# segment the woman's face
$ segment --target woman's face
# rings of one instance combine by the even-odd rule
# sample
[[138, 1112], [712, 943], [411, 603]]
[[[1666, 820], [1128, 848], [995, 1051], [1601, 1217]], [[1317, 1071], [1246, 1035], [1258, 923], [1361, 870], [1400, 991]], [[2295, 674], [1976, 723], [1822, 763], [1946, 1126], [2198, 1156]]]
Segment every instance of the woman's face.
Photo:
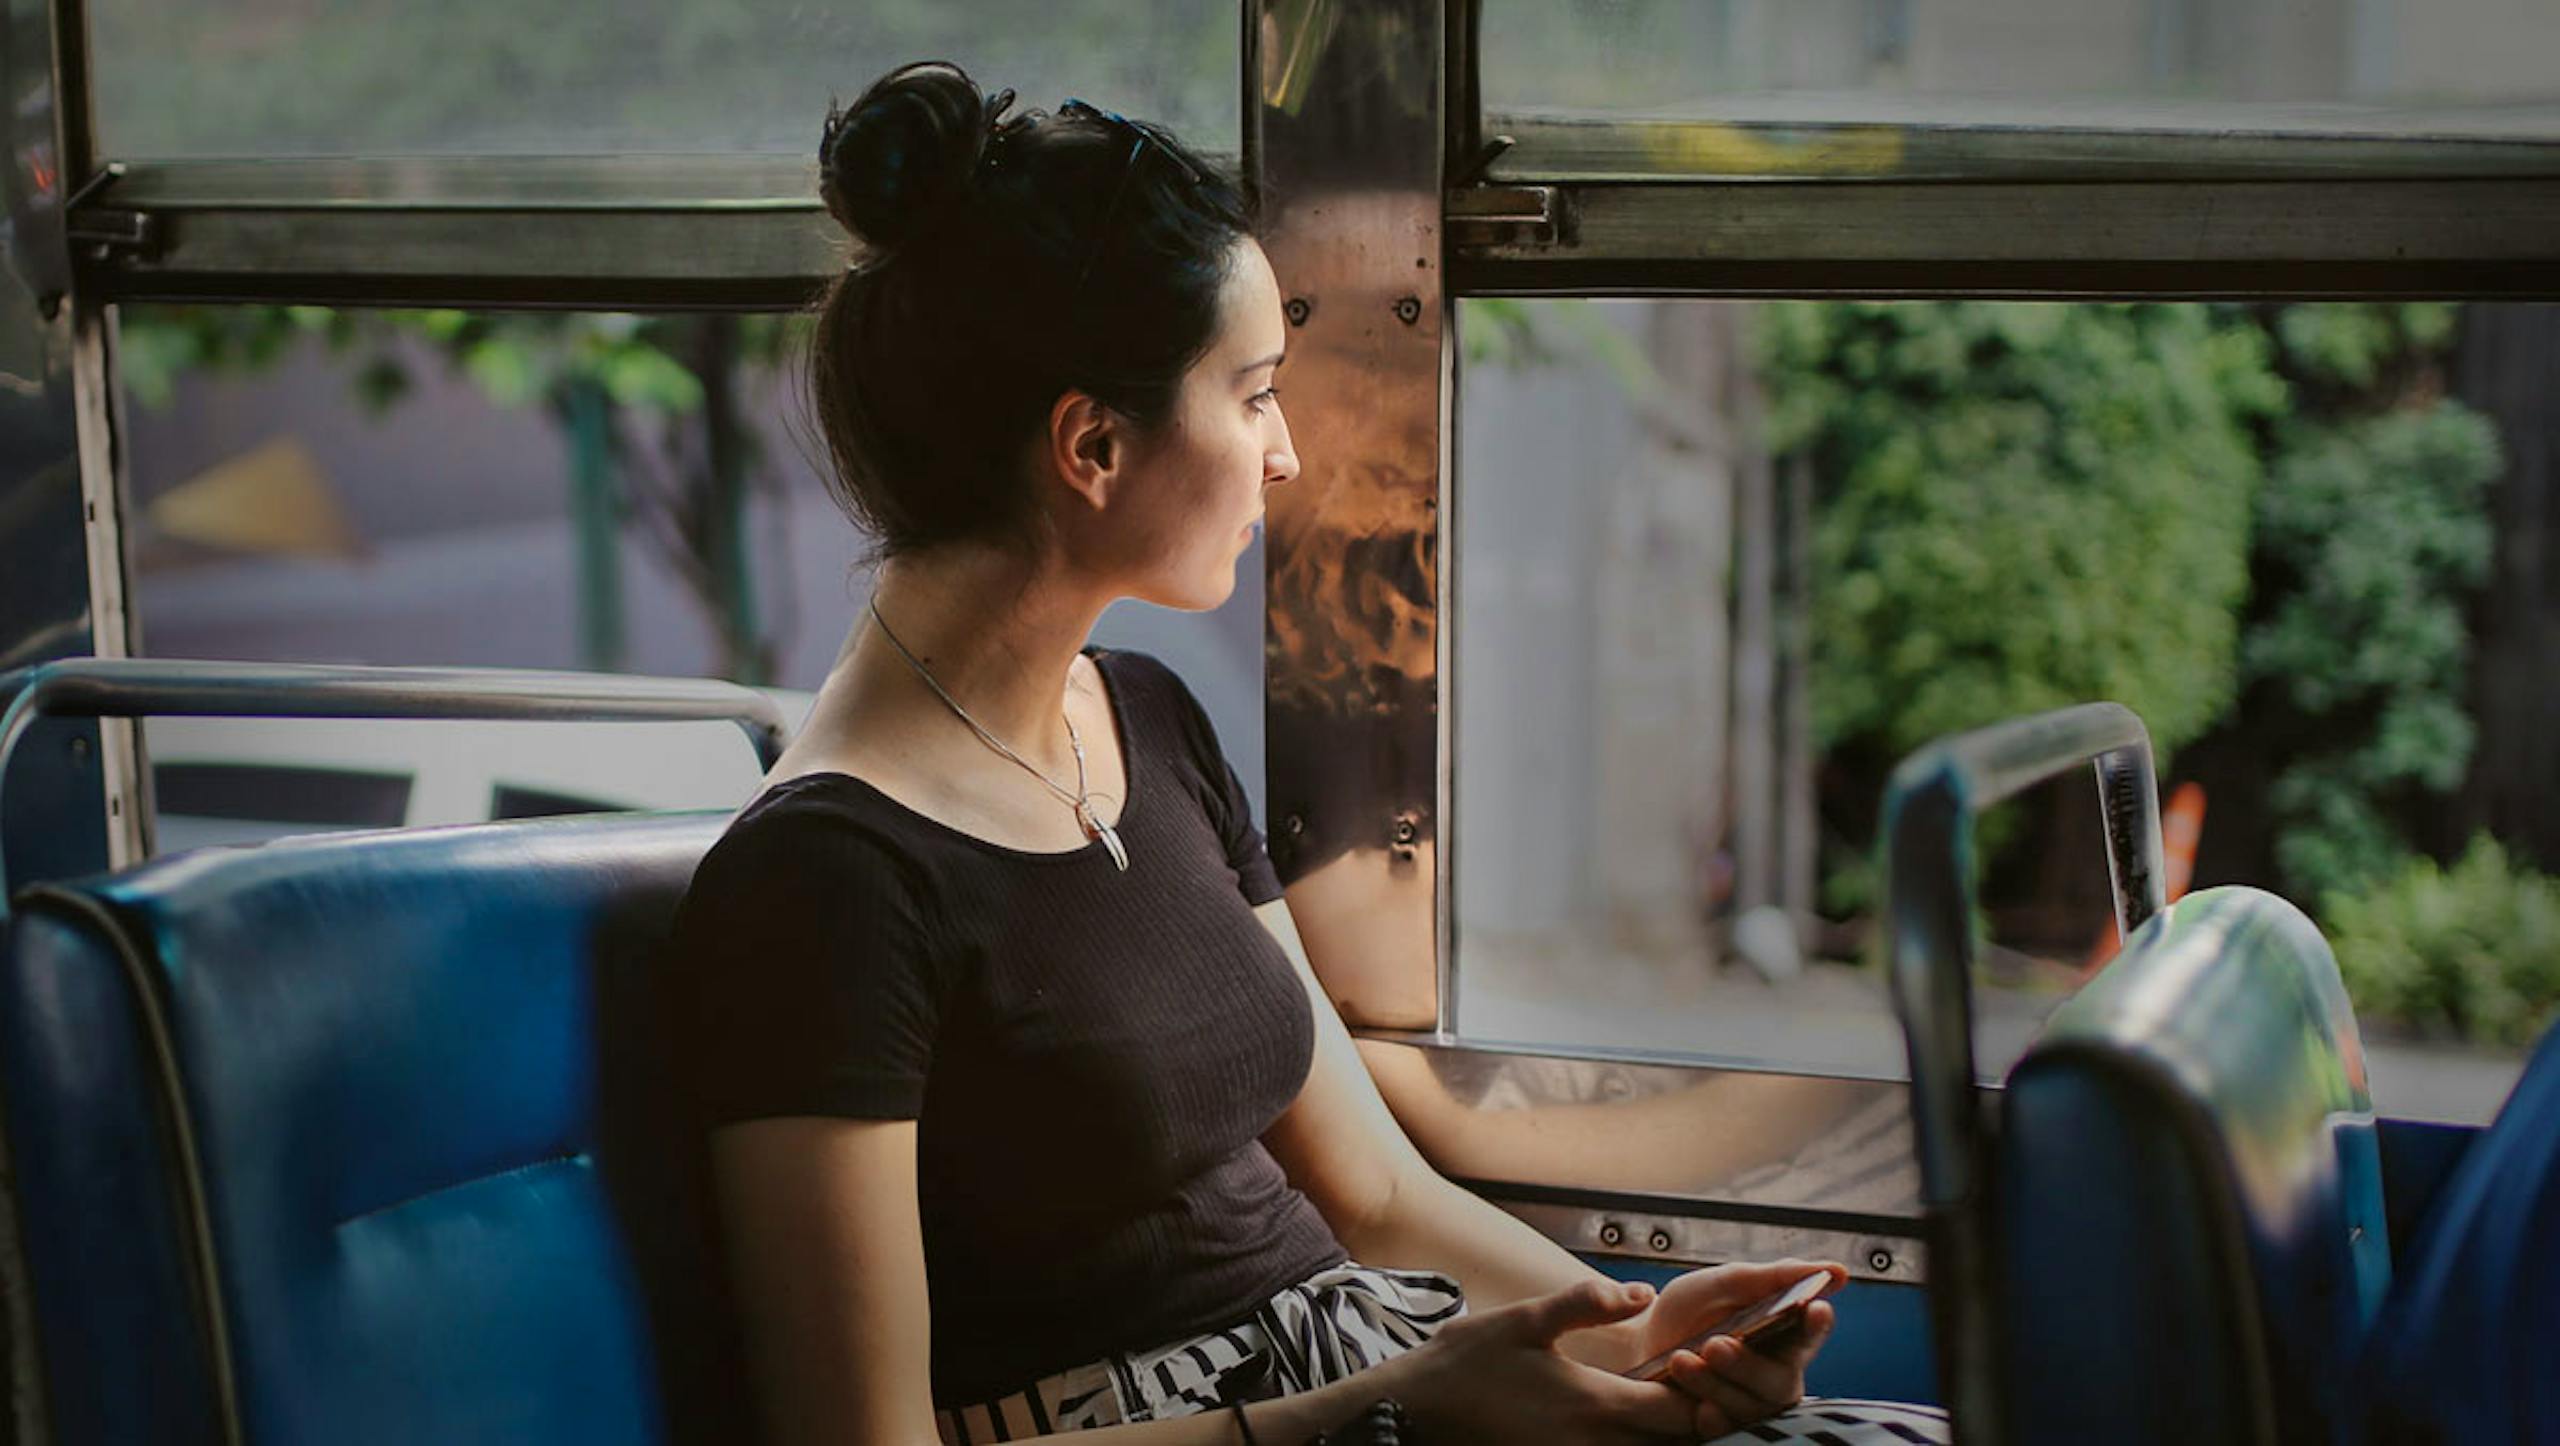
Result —
[[1184, 376], [1173, 413], [1162, 428], [1132, 446], [1127, 483], [1116, 490], [1114, 530], [1129, 541], [1121, 587], [1132, 597], [1187, 611], [1220, 606], [1234, 591], [1237, 559], [1250, 543], [1269, 487], [1296, 477], [1299, 467], [1275, 386], [1287, 332], [1277, 281], [1258, 243], [1242, 240], [1221, 295], [1218, 328], [1205, 352]]

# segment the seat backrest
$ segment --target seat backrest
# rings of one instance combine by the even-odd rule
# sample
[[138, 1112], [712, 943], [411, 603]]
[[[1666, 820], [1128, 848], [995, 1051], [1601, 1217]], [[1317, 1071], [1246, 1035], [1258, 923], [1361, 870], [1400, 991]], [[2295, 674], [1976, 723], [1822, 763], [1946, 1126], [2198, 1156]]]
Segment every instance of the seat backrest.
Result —
[[714, 812], [547, 820], [385, 834], [321, 836], [186, 854], [112, 876], [21, 893], [12, 922], [13, 961], [0, 981], [0, 1070], [46, 1407], [58, 1442], [635, 1442], [735, 1438], [734, 1364], [715, 1250], [705, 1250], [697, 1135], [674, 1127], [650, 979], [670, 911], [728, 815]]
[[2360, 1381], [2367, 1389], [2376, 1443], [2548, 1441], [2560, 1428], [2560, 1026], [2544, 1037], [2493, 1124], [2471, 1143], [2405, 1248], [2391, 1295], [2369, 1339]]
[[2282, 899], [2249, 888], [2216, 888], [2185, 897], [2137, 931], [2117, 959], [2056, 1014], [2007, 1080], [1997, 1154], [1999, 1269], [2009, 1419], [2017, 1441], [2204, 1443], [2337, 1440], [2350, 1426], [2348, 1383], [2355, 1352], [2387, 1289], [2390, 1271], [2378, 1148], [2359, 1037], [2331, 952], [2309, 920]]

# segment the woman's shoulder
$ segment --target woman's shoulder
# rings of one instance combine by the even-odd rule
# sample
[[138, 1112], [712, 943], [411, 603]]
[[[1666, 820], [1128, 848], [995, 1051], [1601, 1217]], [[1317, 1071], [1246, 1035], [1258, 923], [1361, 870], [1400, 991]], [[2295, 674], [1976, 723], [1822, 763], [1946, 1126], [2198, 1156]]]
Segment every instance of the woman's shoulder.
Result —
[[1180, 689], [1185, 686], [1173, 669], [1154, 654], [1140, 650], [1093, 645], [1083, 650], [1112, 685], [1152, 694], [1167, 688]]
[[1188, 741], [1198, 735], [1208, 720], [1204, 707], [1182, 676], [1158, 656], [1141, 650], [1094, 648], [1088, 651], [1112, 687], [1124, 713], [1131, 719], [1174, 729]]
[[814, 903], [855, 903], [874, 909], [886, 901], [911, 910], [925, 888], [912, 850], [898, 837], [895, 818], [850, 775], [814, 772], [774, 781], [740, 811], [706, 853], [687, 892], [684, 907], [689, 913], [805, 908]]

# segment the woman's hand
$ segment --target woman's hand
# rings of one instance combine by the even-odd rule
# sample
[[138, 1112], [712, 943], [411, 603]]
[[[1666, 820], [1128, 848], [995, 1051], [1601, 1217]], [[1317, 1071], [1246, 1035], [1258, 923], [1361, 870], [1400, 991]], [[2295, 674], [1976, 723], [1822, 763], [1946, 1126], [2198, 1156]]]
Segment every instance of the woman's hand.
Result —
[[1556, 1443], [1652, 1443], [1689, 1436], [1697, 1406], [1683, 1391], [1663, 1383], [1642, 1383], [1570, 1359], [1556, 1350], [1555, 1341], [1565, 1333], [1625, 1321], [1645, 1310], [1654, 1297], [1651, 1287], [1593, 1280], [1554, 1293], [1451, 1319], [1420, 1347], [1376, 1369], [1393, 1379], [1379, 1383], [1405, 1405], [1423, 1439], [1550, 1446]]
[[[1804, 1398], [1804, 1369], [1820, 1349], [1834, 1322], [1834, 1311], [1826, 1300], [1807, 1305], [1802, 1331], [1765, 1353], [1725, 1336], [1714, 1337], [1695, 1350], [1683, 1349], [1672, 1356], [1668, 1380], [1694, 1402], [1694, 1422], [1683, 1429], [1709, 1440], [1787, 1410]], [[1647, 1310], [1618, 1328], [1633, 1342], [1630, 1364], [1646, 1361], [1811, 1274], [1824, 1271], [1833, 1277], [1822, 1293], [1831, 1295], [1847, 1278], [1846, 1268], [1835, 1263], [1788, 1259], [1764, 1264], [1731, 1264], [1691, 1271], [1667, 1283]]]

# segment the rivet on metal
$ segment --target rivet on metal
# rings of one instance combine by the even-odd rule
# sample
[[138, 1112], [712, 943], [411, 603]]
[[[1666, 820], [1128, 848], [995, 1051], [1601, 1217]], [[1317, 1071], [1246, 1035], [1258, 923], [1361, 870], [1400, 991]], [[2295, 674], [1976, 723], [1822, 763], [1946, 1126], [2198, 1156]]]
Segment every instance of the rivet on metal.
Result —
[[1605, 1246], [1615, 1248], [1624, 1242], [1624, 1229], [1615, 1221], [1604, 1221], [1601, 1225], [1598, 1233], [1601, 1243]]
[[1291, 297], [1284, 303], [1284, 313], [1289, 324], [1294, 327], [1304, 326], [1310, 318], [1312, 311], [1312, 300], [1302, 297]]
[[1413, 325], [1419, 320], [1422, 310], [1421, 303], [1418, 297], [1407, 295], [1397, 300], [1394, 306], [1394, 313], [1399, 321], [1407, 325]]

